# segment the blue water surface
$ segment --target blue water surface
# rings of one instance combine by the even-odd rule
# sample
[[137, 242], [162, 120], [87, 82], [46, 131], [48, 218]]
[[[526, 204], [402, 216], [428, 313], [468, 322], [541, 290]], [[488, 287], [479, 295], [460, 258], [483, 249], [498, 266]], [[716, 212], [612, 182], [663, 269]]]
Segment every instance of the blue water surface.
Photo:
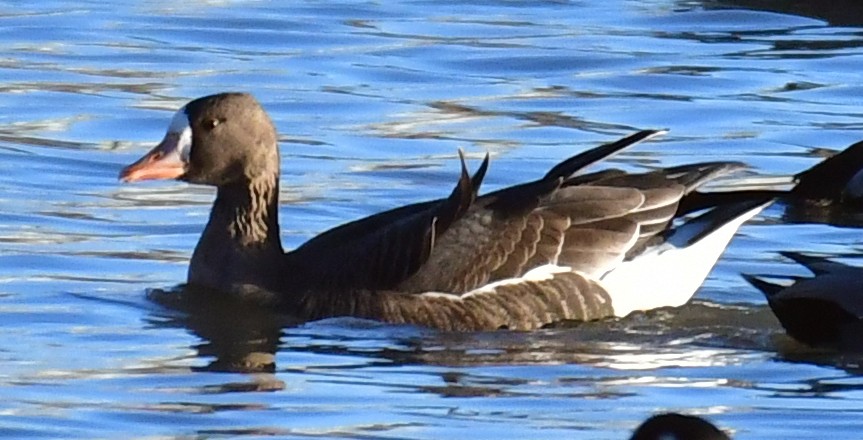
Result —
[[[207, 218], [213, 190], [174, 182], [120, 185], [116, 173], [160, 140], [174, 111], [191, 98], [232, 89], [254, 93], [273, 117], [281, 135], [283, 241], [291, 248], [325, 229], [380, 210], [447, 194], [458, 175], [457, 149], [464, 149], [474, 167], [485, 152], [491, 153], [488, 190], [540, 176], [559, 159], [642, 128], [670, 128], [670, 134], [615, 157], [610, 163], [631, 170], [706, 160], [738, 160], [751, 165], [753, 174], [788, 177], [863, 137], [863, 32], [854, 3], [714, 0], [293, 2], [225, 0], [110, 2], [57, 0], [0, 4], [0, 438], [87, 438], [624, 439], [649, 414], [669, 410], [705, 415], [740, 439], [859, 438], [863, 421], [863, 379], [857, 358], [807, 350], [785, 336], [759, 293], [738, 275], [742, 272], [804, 274], [776, 251], [806, 250], [854, 262], [863, 245], [857, 228], [787, 222], [781, 207], [771, 207], [742, 230], [692, 304], [682, 308], [564, 329], [458, 335], [344, 319], [290, 325], [273, 317], [216, 309], [209, 316], [190, 316], [149, 301], [146, 291], [183, 283], [189, 257]], [[217, 371], [236, 353], [275, 361], [275, 371], [251, 374]]]

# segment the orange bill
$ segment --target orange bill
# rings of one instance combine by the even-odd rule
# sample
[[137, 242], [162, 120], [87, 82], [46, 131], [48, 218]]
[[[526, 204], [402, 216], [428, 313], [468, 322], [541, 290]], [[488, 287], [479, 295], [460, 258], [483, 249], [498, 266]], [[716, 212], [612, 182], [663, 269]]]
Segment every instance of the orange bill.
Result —
[[144, 180], [165, 179], [177, 179], [185, 173], [186, 163], [181, 152], [182, 148], [181, 136], [176, 133], [168, 133], [162, 142], [137, 161], [121, 170], [118, 178], [124, 182], [132, 182]]

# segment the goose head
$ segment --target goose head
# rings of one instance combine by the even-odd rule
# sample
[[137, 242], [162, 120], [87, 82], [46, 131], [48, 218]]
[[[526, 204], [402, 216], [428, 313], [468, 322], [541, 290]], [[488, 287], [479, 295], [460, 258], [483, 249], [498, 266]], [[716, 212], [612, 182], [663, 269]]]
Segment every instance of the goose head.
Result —
[[279, 160], [276, 130], [268, 115], [253, 96], [243, 93], [222, 93], [193, 100], [178, 110], [173, 117], [166, 134], [160, 143], [137, 161], [121, 170], [119, 177], [124, 182], [158, 179], [175, 179], [192, 183], [223, 187], [235, 184], [247, 184], [262, 177], [278, 176]]

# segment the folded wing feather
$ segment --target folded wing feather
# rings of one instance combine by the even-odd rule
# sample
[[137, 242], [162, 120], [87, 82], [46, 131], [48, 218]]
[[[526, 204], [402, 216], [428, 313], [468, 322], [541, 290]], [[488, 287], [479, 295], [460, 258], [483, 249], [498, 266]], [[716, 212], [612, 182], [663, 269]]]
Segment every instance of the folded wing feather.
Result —
[[592, 320], [616, 315], [609, 295], [600, 278], [625, 262], [639, 255], [654, 240], [661, 240], [683, 197], [711, 178], [739, 167], [733, 163], [702, 163], [632, 175], [613, 170], [587, 174], [577, 174], [583, 167], [625, 147], [659, 133], [646, 131], [570, 158], [552, 169], [544, 178], [476, 198], [487, 161], [472, 179], [464, 168], [458, 185], [449, 198], [410, 206], [360, 220], [314, 239], [291, 254], [296, 264], [330, 284], [310, 286], [299, 303], [304, 315], [310, 318], [350, 315], [399, 323], [419, 324], [446, 330], [532, 329], [565, 319]]

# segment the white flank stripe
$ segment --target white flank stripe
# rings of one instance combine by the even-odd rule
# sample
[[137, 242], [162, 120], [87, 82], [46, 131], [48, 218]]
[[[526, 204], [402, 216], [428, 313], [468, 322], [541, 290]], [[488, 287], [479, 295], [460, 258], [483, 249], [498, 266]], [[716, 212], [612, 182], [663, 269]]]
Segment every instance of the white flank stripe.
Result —
[[[552, 264], [547, 264], [535, 268], [526, 273], [522, 277], [505, 279], [488, 284], [471, 291], [465, 293], [460, 298], [464, 298], [468, 296], [494, 292], [499, 286], [514, 285], [532, 281], [536, 282], [554, 279], [554, 274], [569, 272], [573, 271], [570, 267], [564, 266], [559, 266]], [[424, 296], [431, 293], [423, 293]]]

